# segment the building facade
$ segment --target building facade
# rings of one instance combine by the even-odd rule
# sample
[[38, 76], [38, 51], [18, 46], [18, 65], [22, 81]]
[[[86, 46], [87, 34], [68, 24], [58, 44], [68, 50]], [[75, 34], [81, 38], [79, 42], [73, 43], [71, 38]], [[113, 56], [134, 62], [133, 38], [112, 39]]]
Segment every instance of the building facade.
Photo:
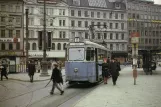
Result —
[[135, 1], [129, 0], [127, 3], [128, 21], [129, 45], [129, 50], [131, 50], [131, 36], [130, 38], [131, 33], [136, 32], [138, 32], [140, 36], [139, 41], [139, 49], [147, 49], [145, 50], [154, 49], [160, 49], [161, 37], [161, 6], [156, 4], [155, 5], [153, 0], [139, 0]]
[[[110, 0], [68, 0], [58, 1], [52, 2], [52, 0], [51, 1], [46, 3], [46, 8], [47, 14], [46, 12], [47, 22], [47, 32], [52, 32], [48, 34], [50, 34], [52, 38], [52, 42], [51, 49], [47, 51], [47, 56], [48, 60], [52, 60], [59, 59], [64, 60], [65, 58], [65, 47], [68, 42], [73, 40], [74, 38], [78, 36], [83, 38], [89, 40], [102, 44], [103, 40], [105, 42], [107, 47], [111, 49], [113, 57], [122, 58], [126, 57], [127, 53], [127, 42], [128, 38], [127, 31], [127, 23], [126, 4], [123, 2], [119, 0], [115, 2], [110, 2]], [[43, 55], [43, 52], [41, 48], [39, 48], [39, 44], [38, 39], [41, 34], [42, 34], [43, 28], [43, 2], [38, 0], [27, 0], [25, 4], [25, 8], [24, 9], [28, 8], [29, 10], [29, 58], [40, 59], [42, 59]], [[95, 35], [91, 36], [89, 30], [89, 26], [93, 24], [93, 25], [97, 25], [99, 26], [95, 26], [95, 31], [94, 29]], [[106, 29], [105, 27], [100, 25], [106, 25], [107, 27]]]
[[[64, 2], [54, 1], [54, 0], [50, 2], [46, 2], [46, 28], [47, 36], [50, 36], [51, 38], [52, 43], [51, 44], [50, 49], [47, 49], [47, 59], [48, 61], [55, 60], [64, 60], [65, 58], [65, 47], [68, 42], [68, 19], [68, 7]], [[42, 60], [43, 56], [43, 48], [40, 46], [39, 41], [40, 36], [44, 35], [43, 34], [44, 16], [44, 4], [42, 0], [27, 0], [26, 2], [25, 0], [25, 5], [24, 12], [25, 10], [25, 9], [29, 9], [29, 40], [28, 38], [29, 46], [29, 58], [31, 59], [38, 60]], [[26, 39], [26, 32], [24, 32], [25, 37]], [[24, 20], [25, 25], [24, 26], [25, 29], [26, 23]], [[26, 41], [25, 44], [24, 46], [26, 46]], [[25, 17], [24, 19], [26, 20]], [[48, 43], [48, 40], [47, 41]]]
[[1, 0], [0, 3], [0, 56], [1, 60], [4, 59], [8, 59], [9, 66], [10, 72], [15, 72], [16, 70], [16, 64], [20, 64], [22, 59], [23, 59], [23, 39], [23, 33], [24, 35], [23, 28], [23, 19], [24, 21], [23, 14], [23, 2], [22, 0], [16, 1], [18, 0]]
[[[127, 31], [127, 20], [126, 5], [124, 1], [122, 0], [114, 0], [116, 1], [107, 0], [66, 0], [68, 5], [69, 5], [69, 27], [70, 25], [69, 32], [70, 36], [69, 40], [77, 36], [100, 44], [105, 43], [106, 47], [110, 49], [112, 54], [113, 59], [114, 58], [118, 58], [121, 62], [124, 62], [126, 57], [127, 57], [127, 42], [128, 38]], [[94, 25], [94, 33], [92, 36], [89, 31], [89, 27], [90, 25]]]

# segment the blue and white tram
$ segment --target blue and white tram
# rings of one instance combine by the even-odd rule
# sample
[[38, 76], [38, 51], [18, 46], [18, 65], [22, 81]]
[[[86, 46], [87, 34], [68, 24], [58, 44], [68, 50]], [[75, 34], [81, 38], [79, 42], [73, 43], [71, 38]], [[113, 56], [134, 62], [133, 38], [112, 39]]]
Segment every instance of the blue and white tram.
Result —
[[85, 41], [83, 42], [72, 42], [67, 45], [66, 50], [67, 48], [66, 55], [67, 59], [65, 63], [66, 79], [66, 81], [70, 81], [68, 82], [70, 83], [68, 84], [76, 82], [83, 83], [89, 82], [87, 83], [93, 83], [98, 82], [102, 80], [102, 69], [100, 65], [99, 67], [97, 63], [102, 63], [104, 57], [110, 57], [110, 50], [103, 46], [93, 42], [89, 41]]

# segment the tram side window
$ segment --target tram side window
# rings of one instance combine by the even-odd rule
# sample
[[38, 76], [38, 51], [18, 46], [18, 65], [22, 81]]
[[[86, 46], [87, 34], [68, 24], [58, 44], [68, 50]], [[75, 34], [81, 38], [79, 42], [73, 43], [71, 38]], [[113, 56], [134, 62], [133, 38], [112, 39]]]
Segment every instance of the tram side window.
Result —
[[86, 60], [89, 61], [94, 61], [94, 49], [92, 48], [87, 48], [86, 53]]

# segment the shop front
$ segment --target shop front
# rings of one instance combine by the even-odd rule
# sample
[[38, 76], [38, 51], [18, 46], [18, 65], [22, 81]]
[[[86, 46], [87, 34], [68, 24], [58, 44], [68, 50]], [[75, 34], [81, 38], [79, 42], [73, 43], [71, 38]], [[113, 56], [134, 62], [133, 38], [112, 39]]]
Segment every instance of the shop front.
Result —
[[7, 66], [7, 72], [12, 73], [17, 73], [18, 72], [17, 68], [17, 64], [18, 66], [20, 64], [20, 60], [23, 56], [24, 58], [23, 53], [24, 52], [18, 51], [13, 52], [15, 51], [3, 51], [1, 52], [0, 53], [0, 58], [1, 64], [6, 64]]
[[124, 52], [120, 51], [121, 52], [117, 51], [113, 51], [111, 54], [111, 58], [115, 58], [116, 59], [122, 64], [127, 61], [128, 56], [128, 52]]

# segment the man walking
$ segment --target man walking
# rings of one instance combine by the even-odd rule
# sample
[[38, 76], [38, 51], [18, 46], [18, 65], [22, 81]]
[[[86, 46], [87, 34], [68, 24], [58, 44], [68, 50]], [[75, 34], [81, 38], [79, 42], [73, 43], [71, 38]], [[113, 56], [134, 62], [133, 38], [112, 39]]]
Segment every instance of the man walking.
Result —
[[3, 81], [3, 76], [5, 76], [8, 81], [7, 72], [7, 68], [5, 64], [3, 64], [1, 68], [1, 81]]
[[32, 62], [29, 62], [28, 67], [28, 74], [30, 78], [30, 82], [33, 82], [34, 72], [35, 74], [36, 70], [35, 66], [34, 61], [30, 61]]
[[64, 92], [59, 86], [59, 83], [63, 82], [62, 81], [61, 72], [58, 68], [58, 65], [56, 64], [54, 64], [54, 68], [52, 72], [51, 79], [52, 81], [53, 79], [53, 84], [50, 94], [52, 95], [54, 92], [55, 87], [61, 92], [61, 96]]
[[117, 61], [116, 63], [114, 59], [113, 58], [110, 64], [110, 69], [112, 77], [113, 85], [116, 85], [116, 82], [119, 74], [118, 67]]

